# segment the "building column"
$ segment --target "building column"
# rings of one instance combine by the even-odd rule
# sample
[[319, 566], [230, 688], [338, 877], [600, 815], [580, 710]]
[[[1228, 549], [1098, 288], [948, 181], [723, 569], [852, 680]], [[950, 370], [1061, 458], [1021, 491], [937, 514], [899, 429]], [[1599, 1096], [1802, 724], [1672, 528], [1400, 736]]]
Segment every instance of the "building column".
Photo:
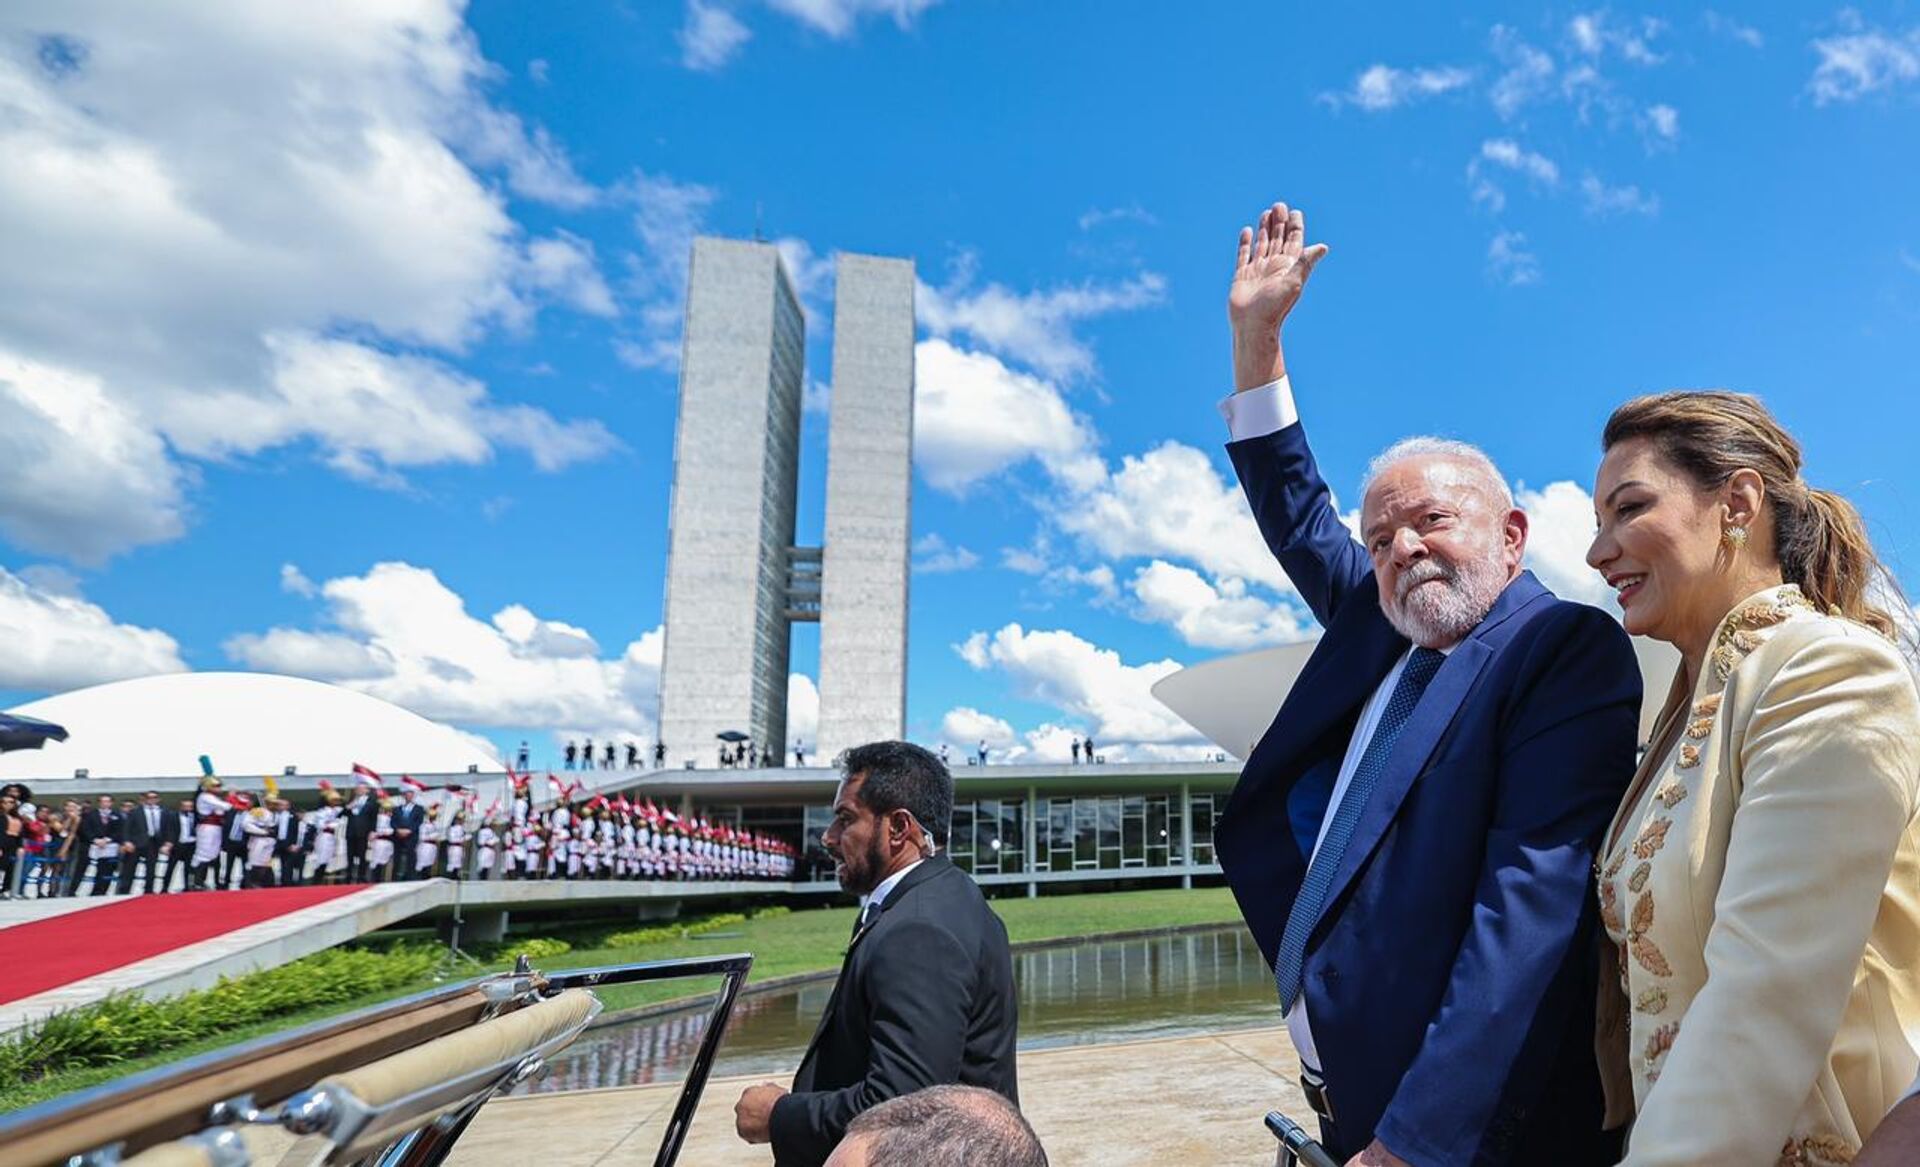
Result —
[[[462, 911], [461, 933], [458, 939], [462, 944], [473, 943], [495, 944], [505, 940], [510, 914], [505, 910]], [[448, 917], [439, 922], [439, 935], [443, 941], [452, 940], [452, 918]]]
[[1030, 785], [1027, 791], [1027, 803], [1025, 819], [1025, 870], [1030, 877], [1027, 883], [1027, 898], [1037, 898], [1037, 881], [1031, 877], [1037, 872], [1037, 817], [1039, 810], [1036, 786]]
[[1180, 801], [1182, 812], [1181, 841], [1183, 859], [1181, 864], [1189, 870], [1181, 876], [1181, 888], [1190, 890], [1192, 886], [1191, 869], [1193, 865], [1193, 815], [1190, 795], [1191, 789], [1191, 782], [1182, 782], [1180, 790]]

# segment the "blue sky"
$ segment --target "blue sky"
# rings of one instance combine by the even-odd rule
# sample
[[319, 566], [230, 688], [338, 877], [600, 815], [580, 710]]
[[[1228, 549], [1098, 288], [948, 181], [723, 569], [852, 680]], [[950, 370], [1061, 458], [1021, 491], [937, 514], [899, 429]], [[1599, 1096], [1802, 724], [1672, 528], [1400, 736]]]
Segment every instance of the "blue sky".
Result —
[[[807, 303], [815, 396], [829, 386], [833, 251], [912, 256], [922, 284], [908, 734], [1051, 758], [1084, 731], [1134, 757], [1188, 755], [1203, 744], [1145, 691], [1175, 665], [1300, 637], [1313, 628], [1259, 546], [1226, 465], [1214, 402], [1229, 387], [1223, 303], [1236, 229], [1270, 199], [1292, 201], [1331, 248], [1286, 338], [1298, 396], [1324, 467], [1349, 492], [1369, 454], [1406, 432], [1447, 432], [1487, 446], [1536, 514], [1535, 568], [1562, 593], [1605, 602], [1582, 563], [1598, 430], [1612, 404], [1644, 390], [1721, 385], [1762, 394], [1807, 446], [1807, 479], [1853, 497], [1900, 577], [1920, 571], [1920, 471], [1910, 453], [1920, 381], [1920, 11], [1907, 4], [1677, 11], [1615, 6], [1188, 6], [855, 0], [540, 5], [418, 1], [336, 6], [308, 19], [246, 5], [10, 5], [0, 30], [0, 389], [0, 704], [154, 670], [266, 667], [354, 685], [503, 743], [652, 732], [684, 258], [695, 232], [778, 240]], [[820, 531], [826, 414], [807, 414], [800, 538]], [[801, 629], [795, 668], [810, 671], [816, 636]], [[793, 685], [804, 737], [811, 685]]]

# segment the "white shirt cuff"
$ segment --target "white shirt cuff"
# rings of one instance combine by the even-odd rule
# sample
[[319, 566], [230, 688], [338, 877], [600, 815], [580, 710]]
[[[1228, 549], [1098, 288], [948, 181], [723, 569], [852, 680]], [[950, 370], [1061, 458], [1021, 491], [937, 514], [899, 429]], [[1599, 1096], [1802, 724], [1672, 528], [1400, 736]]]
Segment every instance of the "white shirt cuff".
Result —
[[1282, 377], [1274, 382], [1252, 389], [1231, 394], [1219, 403], [1218, 408], [1228, 425], [1232, 442], [1271, 435], [1298, 422], [1299, 416], [1288, 378]]

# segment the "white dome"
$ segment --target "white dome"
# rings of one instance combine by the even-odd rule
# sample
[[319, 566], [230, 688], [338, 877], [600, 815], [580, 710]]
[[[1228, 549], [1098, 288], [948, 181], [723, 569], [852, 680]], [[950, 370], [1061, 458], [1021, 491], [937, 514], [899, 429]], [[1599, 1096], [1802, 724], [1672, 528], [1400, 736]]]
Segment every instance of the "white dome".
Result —
[[18, 706], [10, 712], [54, 722], [70, 731], [67, 742], [48, 741], [42, 749], [0, 753], [0, 779], [60, 779], [86, 768], [90, 778], [200, 776], [199, 756], [208, 755], [222, 776], [280, 775], [291, 764], [302, 774], [346, 774], [357, 761], [383, 773], [458, 774], [477, 764], [483, 772], [500, 770], [500, 763], [475, 743], [479, 740], [375, 697], [313, 680], [263, 673], [189, 672], [134, 679], [85, 688]]

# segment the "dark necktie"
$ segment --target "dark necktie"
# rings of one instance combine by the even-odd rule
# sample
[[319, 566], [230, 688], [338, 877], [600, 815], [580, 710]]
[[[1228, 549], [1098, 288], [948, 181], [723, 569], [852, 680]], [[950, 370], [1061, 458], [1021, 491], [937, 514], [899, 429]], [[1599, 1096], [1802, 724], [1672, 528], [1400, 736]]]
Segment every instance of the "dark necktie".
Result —
[[877, 917], [880, 911], [880, 903], [869, 901], [861, 909], [856, 918], [850, 938], [857, 938], [873, 919]]
[[1319, 920], [1334, 879], [1362, 813], [1402, 731], [1424, 691], [1445, 658], [1438, 650], [1416, 647], [1407, 662], [1314, 856], [1285, 926], [1274, 967], [1283, 1013], [1290, 1013], [1301, 987], [1305, 946]]

